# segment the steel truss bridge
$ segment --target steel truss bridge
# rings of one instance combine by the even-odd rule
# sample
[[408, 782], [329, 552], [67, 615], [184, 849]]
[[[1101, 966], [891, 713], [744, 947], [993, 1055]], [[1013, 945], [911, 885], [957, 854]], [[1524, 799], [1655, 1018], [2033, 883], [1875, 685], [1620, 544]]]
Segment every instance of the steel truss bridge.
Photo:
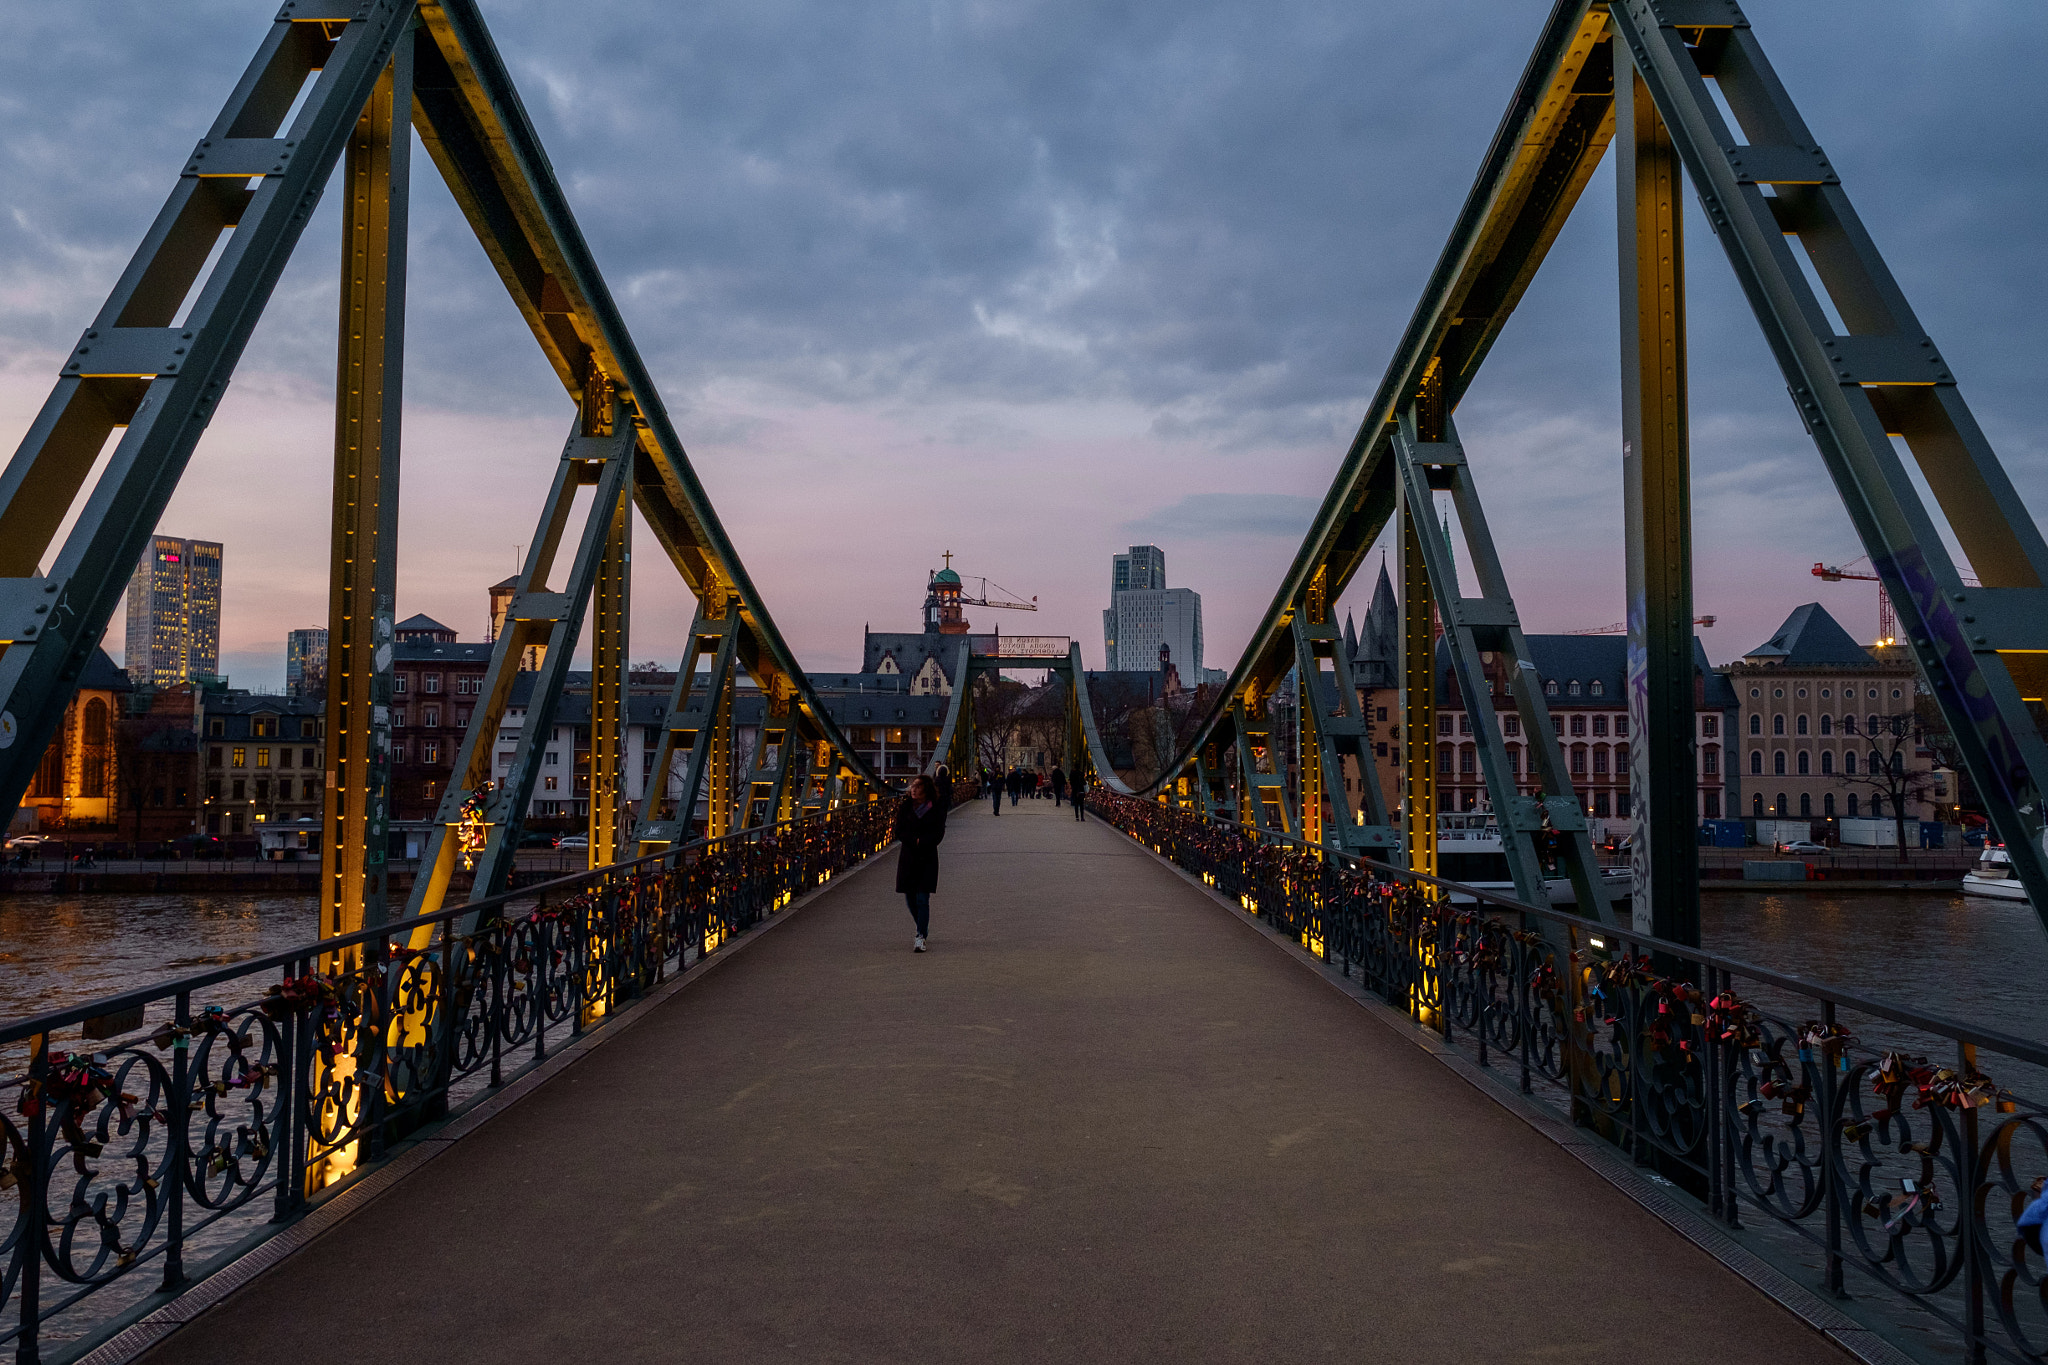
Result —
[[[179, 176], [162, 209], [0, 479], [0, 806], [17, 803], [315, 205], [339, 168], [344, 232], [330, 586], [329, 764], [321, 925], [338, 934], [386, 920], [383, 861], [411, 121], [575, 406], [560, 456], [406, 916], [435, 912], [446, 899], [465, 819], [484, 825], [472, 896], [503, 891], [573, 649], [587, 627], [592, 659], [590, 865], [651, 853], [686, 838], [701, 793], [711, 839], [879, 794], [880, 780], [838, 731], [789, 650], [695, 475], [473, 0], [289, 0]], [[1370, 779], [1349, 800], [1343, 760], [1371, 773], [1371, 751], [1332, 608], [1383, 531], [1397, 529], [1403, 591], [1402, 733], [1434, 734], [1434, 611], [1463, 695], [1488, 695], [1481, 655], [1501, 659], [1541, 794], [1522, 794], [1494, 711], [1472, 708], [1475, 745], [1520, 896], [1542, 901], [1541, 841], [1554, 847], [1587, 913], [1613, 918], [1478, 489], [1485, 456], [1461, 443], [1453, 413], [1601, 159], [1616, 139], [1622, 320], [1634, 913], [1641, 929], [1697, 940], [1691, 559], [1681, 192], [1689, 177], [1743, 288], [2019, 877], [2048, 914], [2039, 784], [2048, 756], [2026, 702], [2048, 695], [2048, 547], [1862, 223], [1849, 196], [1733, 0], [1559, 3], [1540, 38], [1419, 305], [1306, 538], [1212, 712], [1141, 792], [1315, 844], [1435, 872], [1436, 788], [1430, 744], [1405, 743], [1398, 825]], [[681, 796], [629, 811], [623, 783], [631, 503], [699, 602], [654, 761], [659, 774], [683, 757]], [[972, 675], [991, 667], [1049, 667], [1068, 682], [1071, 742], [1113, 790], [1123, 790], [1096, 736], [1078, 652], [1004, 659], [967, 646], [939, 749], [964, 773], [973, 753]], [[508, 776], [494, 784], [490, 757], [522, 653], [538, 644], [543, 661]], [[767, 699], [749, 772], [735, 772], [733, 689], [743, 673]], [[1903, 437], [1981, 587], [1966, 582], [1894, 446]], [[1294, 756], [1277, 752], [1270, 703], [1290, 675], [1302, 706]], [[1447, 530], [1427, 509], [1446, 490], [1477, 581], [1465, 596]], [[114, 430], [120, 441], [62, 545], [51, 542]], [[570, 517], [581, 487], [595, 490], [581, 526]]]
[[[329, 949], [296, 965], [419, 972], [420, 953], [479, 931], [477, 915], [502, 903], [541, 754], [579, 640], [591, 655], [590, 895], [618, 896], [655, 868], [745, 911], [694, 910], [688, 951], [668, 941], [573, 993], [579, 1028], [651, 979], [883, 844], [882, 782], [840, 732], [783, 639], [695, 474], [473, 0], [285, 0], [103, 307], [84, 329], [0, 480], [0, 808], [17, 804], [321, 194], [340, 194], [344, 230], [330, 572], [327, 801], [320, 925]], [[1048, 669], [1065, 681], [1069, 747], [1111, 792], [1345, 863], [1366, 858], [1433, 875], [1437, 803], [1431, 744], [1405, 742], [1399, 819], [1386, 810], [1334, 606], [1383, 532], [1399, 538], [1403, 605], [1402, 734], [1435, 735], [1434, 615], [1463, 695], [1489, 695], [1482, 655], [1500, 660], [1540, 794], [1523, 795], [1492, 708], [1466, 708], [1520, 902], [1545, 906], [1543, 850], [1560, 857], [1587, 920], [1615, 922], [1479, 491], [1487, 452], [1463, 446], [1454, 413], [1611, 143], [1617, 163], [1633, 840], [1632, 932], [1698, 945], [1683, 187], [1691, 181], [1993, 823], [2039, 913], [2048, 914], [2041, 785], [2048, 754], [2028, 706], [2048, 696], [2048, 546], [1742, 12], [1732, 0], [1557, 0], [1404, 335], [1305, 539], [1217, 701], [1151, 775], [1126, 784], [1106, 759], [1077, 645], [961, 636], [939, 752], [960, 775], [973, 770], [976, 678], [1003, 669]], [[417, 882], [403, 907], [387, 901], [384, 867], [411, 124], [563, 385], [573, 415]], [[276, 1186], [280, 1212], [379, 1147], [412, 1094], [445, 1094], [450, 1052], [431, 1064], [421, 1019], [390, 995], [384, 1091], [351, 1089], [342, 1059], [298, 1039], [318, 1103], [277, 1130], [297, 1165]], [[653, 768], [682, 767], [681, 793], [630, 810], [623, 782], [632, 508], [698, 601]], [[508, 777], [493, 781], [491, 754], [522, 654], [538, 645], [543, 656]], [[741, 773], [733, 699], [743, 675], [766, 697], [758, 744]], [[622, 942], [587, 926], [528, 931], [533, 954], [571, 933], [590, 964]], [[1280, 754], [1272, 703], [1291, 681], [1300, 708], [1293, 755]], [[1450, 529], [1431, 512], [1436, 493], [1448, 492], [1475, 582], [1460, 586]], [[1924, 505], [1893, 438], [1900, 439], [1939, 506]], [[476, 864], [467, 902], [450, 901], [455, 870]], [[1346, 759], [1366, 778], [1347, 795]], [[85, 482], [117, 431], [103, 474]]]

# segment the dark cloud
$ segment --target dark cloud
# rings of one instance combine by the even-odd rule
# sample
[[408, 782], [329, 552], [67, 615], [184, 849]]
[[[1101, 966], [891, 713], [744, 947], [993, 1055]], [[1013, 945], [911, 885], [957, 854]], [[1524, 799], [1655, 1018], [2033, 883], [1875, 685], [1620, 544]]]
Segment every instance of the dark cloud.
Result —
[[1214, 539], [1236, 536], [1299, 538], [1305, 533], [1321, 499], [1283, 494], [1238, 494], [1216, 493], [1190, 495], [1140, 518], [1123, 523], [1121, 529], [1140, 543]]

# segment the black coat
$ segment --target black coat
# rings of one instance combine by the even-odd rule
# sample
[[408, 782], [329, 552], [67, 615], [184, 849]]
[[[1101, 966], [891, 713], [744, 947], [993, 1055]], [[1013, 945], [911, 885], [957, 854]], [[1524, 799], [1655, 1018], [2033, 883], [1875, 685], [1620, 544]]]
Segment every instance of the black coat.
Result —
[[899, 893], [930, 893], [936, 891], [938, 872], [937, 849], [945, 834], [946, 816], [944, 808], [934, 803], [922, 818], [916, 813], [914, 800], [906, 797], [898, 808], [895, 820], [895, 835], [901, 846], [897, 868], [896, 889]]
[[941, 769], [934, 776], [933, 780], [936, 791], [938, 808], [942, 811], [949, 811], [954, 803], [953, 782], [949, 771]]
[[1067, 776], [1064, 770], [1056, 768], [1051, 773], [1051, 786], [1055, 793], [1064, 793], [1068, 785]]

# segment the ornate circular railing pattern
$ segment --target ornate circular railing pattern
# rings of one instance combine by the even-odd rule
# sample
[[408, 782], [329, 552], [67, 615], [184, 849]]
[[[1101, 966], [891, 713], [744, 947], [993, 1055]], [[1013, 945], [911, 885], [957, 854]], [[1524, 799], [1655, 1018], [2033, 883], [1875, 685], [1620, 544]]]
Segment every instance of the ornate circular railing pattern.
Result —
[[[394, 1144], [465, 1107], [801, 895], [888, 845], [890, 808], [870, 802], [705, 842], [1, 1027], [0, 1047], [28, 1045], [29, 1062], [0, 1081], [0, 1348], [33, 1362], [45, 1327], [60, 1327], [65, 1355], [85, 1349], [155, 1304], [151, 1293], [177, 1289], [245, 1251], [267, 1214], [278, 1226], [382, 1159]], [[89, 1023], [127, 1015], [119, 1036], [86, 1053], [52, 1041]], [[119, 1311], [92, 1311], [114, 1297]]]

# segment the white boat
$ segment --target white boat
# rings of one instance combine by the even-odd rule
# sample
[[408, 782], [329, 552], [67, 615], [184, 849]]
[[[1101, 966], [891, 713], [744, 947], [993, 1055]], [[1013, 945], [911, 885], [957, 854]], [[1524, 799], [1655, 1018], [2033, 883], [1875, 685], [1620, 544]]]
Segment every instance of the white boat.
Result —
[[[1490, 810], [1458, 813], [1440, 812], [1437, 818], [1438, 836], [1438, 876], [1511, 899], [1518, 895], [1511, 877], [1499, 828]], [[1631, 888], [1631, 872], [1626, 867], [1601, 869], [1599, 878], [1616, 905], [1626, 904]], [[1568, 877], [1548, 878], [1545, 884], [1549, 902], [1552, 906], [1576, 906], [1576, 894]], [[1473, 901], [1454, 893], [1450, 899], [1454, 903]]]
[[2013, 874], [2008, 853], [2004, 847], [1987, 843], [1978, 864], [1962, 880], [1962, 891], [1964, 895], [2025, 902], [2028, 898], [2026, 892]]

